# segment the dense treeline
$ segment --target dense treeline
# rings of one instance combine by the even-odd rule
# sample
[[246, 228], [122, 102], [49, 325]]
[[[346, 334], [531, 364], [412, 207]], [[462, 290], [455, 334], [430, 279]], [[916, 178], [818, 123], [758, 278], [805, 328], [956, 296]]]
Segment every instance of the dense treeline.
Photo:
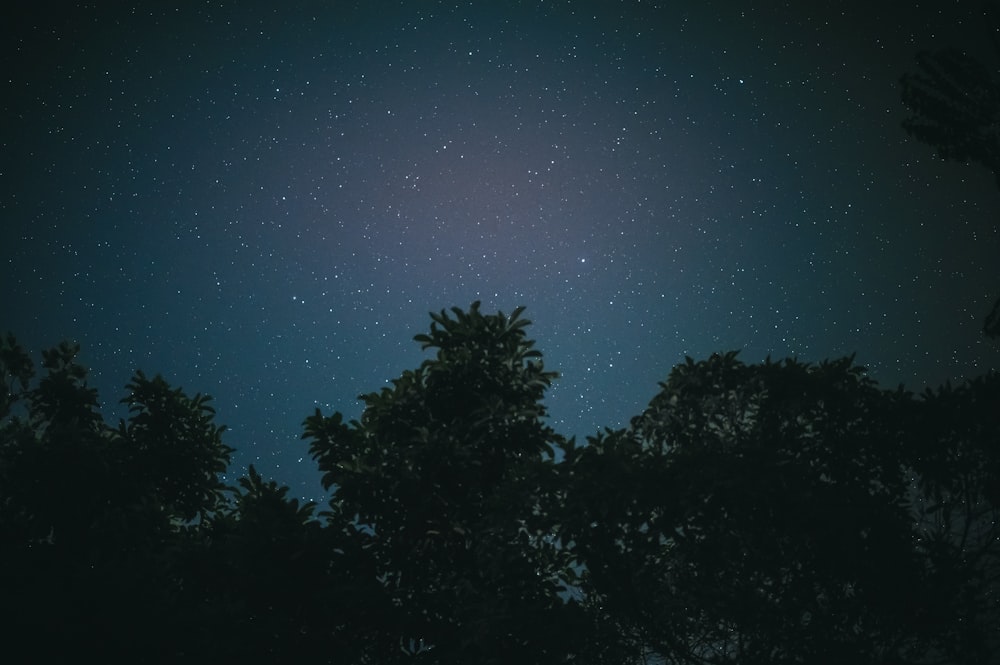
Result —
[[304, 421], [304, 438], [333, 497], [328, 507], [301, 504], [253, 469], [232, 488], [219, 482], [231, 456], [206, 396], [188, 394], [138, 372], [126, 387], [127, 420], [107, 424], [70, 344], [45, 351], [39, 378], [27, 352], [9, 335], [0, 348], [0, 562], [5, 662], [126, 662], [535, 663], [997, 663], [1000, 646], [998, 599], [1000, 564], [1000, 378], [995, 374], [921, 394], [878, 388], [850, 358], [810, 365], [791, 360], [744, 365], [734, 352], [676, 366], [646, 410], [622, 430], [608, 430], [580, 445], [547, 426], [542, 396], [556, 374], [545, 369], [519, 314], [483, 314], [476, 305], [432, 315], [431, 330], [415, 339], [435, 355], [381, 391], [366, 395], [360, 422], [317, 412]]

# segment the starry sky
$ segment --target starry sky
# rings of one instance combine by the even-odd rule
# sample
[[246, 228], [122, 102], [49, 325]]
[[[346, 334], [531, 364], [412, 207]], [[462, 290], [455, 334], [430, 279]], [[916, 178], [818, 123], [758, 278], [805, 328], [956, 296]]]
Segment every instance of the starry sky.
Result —
[[958, 45], [974, 52], [987, 49], [986, 2], [548, 1], [544, 2], [318, 1], [286, 2], [77, 3], [23, 3], [2, 23], [0, 114], [0, 325], [36, 353], [64, 339], [77, 341], [110, 415], [135, 369], [162, 374], [172, 385], [212, 395], [227, 443], [237, 449], [230, 482], [251, 464], [305, 498], [321, 495], [317, 472], [300, 437], [302, 420], [316, 408], [360, 416], [359, 394], [375, 390], [427, 357], [411, 337], [428, 329], [428, 312], [481, 300], [487, 312], [523, 306], [548, 367], [562, 374], [547, 396], [551, 423], [561, 434], [583, 437], [638, 415], [676, 362], [736, 348], [746, 362], [790, 356], [813, 362], [853, 353], [883, 385], [917, 389], [996, 368], [999, 348], [980, 335], [982, 321], [1000, 291], [996, 216], [1000, 201], [993, 177], [981, 167], [947, 163], [904, 134], [898, 81], [922, 50]]

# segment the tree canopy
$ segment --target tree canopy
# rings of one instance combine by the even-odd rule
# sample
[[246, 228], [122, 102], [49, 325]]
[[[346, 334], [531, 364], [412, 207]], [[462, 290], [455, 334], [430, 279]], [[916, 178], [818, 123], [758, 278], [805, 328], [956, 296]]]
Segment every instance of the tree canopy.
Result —
[[[917, 54], [917, 71], [905, 74], [900, 79], [902, 101], [911, 114], [901, 124], [909, 135], [934, 148], [942, 159], [966, 163], [979, 163], [991, 172], [1000, 188], [1000, 41], [994, 33], [991, 37], [993, 60], [988, 64], [957, 48], [947, 48], [934, 51], [922, 51]], [[984, 320], [983, 331], [990, 338], [1000, 337], [1000, 297]]]
[[333, 498], [326, 507], [301, 502], [251, 466], [232, 488], [220, 481], [232, 454], [206, 395], [190, 395], [140, 371], [124, 388], [129, 417], [115, 424], [105, 422], [75, 346], [66, 343], [43, 353], [40, 378], [28, 353], [9, 334], [0, 345], [0, 583], [5, 590], [5, 655], [31, 654], [34, 661], [92, 658], [107, 662], [566, 663], [995, 663], [1000, 653], [1000, 519], [1000, 379], [996, 374], [918, 394], [881, 388], [849, 357], [811, 365], [792, 359], [746, 364], [733, 352], [676, 365], [646, 408], [624, 428], [605, 430], [581, 443], [559, 434], [546, 422], [545, 391], [556, 378], [528, 337], [523, 308], [487, 315], [477, 304], [431, 314], [430, 331], [414, 338], [431, 356], [378, 392], [361, 395], [365, 410], [357, 421], [317, 411], [305, 419], [303, 438]]
[[[953, 47], [932, 52], [922, 51], [917, 56], [917, 72], [904, 75], [901, 79], [901, 98], [912, 114], [903, 123], [904, 129], [915, 138], [936, 148], [941, 159], [963, 162], [973, 161], [985, 166], [994, 174], [1000, 187], [1000, 81], [995, 66], [991, 68], [963, 51]], [[1000, 59], [1000, 43], [996, 43], [993, 48]]]

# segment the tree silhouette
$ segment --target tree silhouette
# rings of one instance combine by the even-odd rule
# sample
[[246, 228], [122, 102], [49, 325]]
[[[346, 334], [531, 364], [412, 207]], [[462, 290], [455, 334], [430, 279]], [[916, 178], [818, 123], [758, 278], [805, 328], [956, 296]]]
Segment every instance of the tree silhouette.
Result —
[[304, 436], [333, 497], [326, 512], [290, 497], [288, 489], [250, 469], [234, 488], [218, 482], [231, 454], [206, 397], [174, 389], [162, 378], [136, 374], [126, 388], [127, 419], [107, 425], [72, 344], [43, 352], [42, 377], [14, 337], [0, 338], [0, 580], [4, 663], [28, 653], [31, 661], [321, 663], [581, 662], [620, 665], [839, 662], [921, 664], [997, 663], [1000, 640], [1000, 374], [915, 395], [880, 388], [849, 358], [809, 365], [793, 360], [744, 365], [733, 352], [677, 365], [647, 408], [624, 429], [607, 430], [578, 446], [546, 425], [542, 397], [556, 374], [544, 368], [521, 313], [485, 315], [474, 305], [432, 315], [430, 332], [415, 339], [435, 355], [364, 400], [360, 421], [316, 413], [306, 419]]
[[[1000, 42], [994, 36], [992, 46], [997, 59], [991, 67], [956, 49], [945, 49], [932, 52], [920, 52], [917, 56], [918, 72], [901, 77], [901, 100], [913, 114], [901, 123], [911, 136], [935, 148], [942, 159], [978, 163], [991, 170], [1000, 188], [1000, 75], [997, 70], [1000, 59]], [[990, 338], [1000, 337], [1000, 298], [985, 319], [983, 331]]]
[[913, 410], [914, 482], [912, 506], [920, 553], [928, 571], [926, 587], [938, 601], [931, 605], [933, 626], [938, 635], [934, 650], [952, 662], [993, 663], [1000, 654], [1000, 408], [1000, 375], [993, 372], [956, 387], [946, 385], [936, 390], [927, 390]]
[[80, 347], [65, 343], [43, 353], [44, 374], [33, 388], [34, 364], [10, 335], [0, 349], [1, 370], [7, 388], [0, 431], [0, 585], [5, 591], [5, 626], [12, 642], [41, 662], [84, 655], [105, 660], [146, 660], [171, 641], [171, 598], [178, 585], [169, 557], [176, 546], [185, 522], [219, 507], [221, 486], [215, 474], [228, 464], [230, 449], [222, 444], [205, 397], [190, 398], [169, 388], [160, 376], [150, 380], [139, 372], [129, 385], [131, 417], [116, 429], [103, 422], [96, 392], [86, 384], [86, 370], [76, 360]]
[[378, 611], [384, 604], [383, 593], [367, 574], [360, 551], [333, 529], [327, 529], [314, 515], [315, 505], [287, 497], [288, 488], [263, 479], [251, 464], [247, 476], [240, 479], [230, 504], [210, 516], [196, 529], [187, 530], [185, 544], [177, 551], [175, 571], [185, 584], [176, 601], [178, 629], [186, 636], [175, 648], [174, 657], [184, 662], [235, 662], [270, 663], [307, 662], [363, 663], [369, 655], [376, 657], [385, 641]]
[[540, 401], [555, 374], [545, 370], [524, 329], [528, 324], [518, 307], [512, 314], [483, 315], [477, 301], [466, 311], [432, 313], [431, 332], [414, 338], [437, 354], [415, 370], [405, 372], [388, 388], [362, 396], [366, 406], [360, 422], [344, 423], [340, 412], [325, 418], [318, 412], [306, 420], [306, 434], [327, 488], [336, 488], [330, 520], [370, 555], [376, 576], [398, 610], [391, 618], [398, 656], [431, 662], [559, 662], [572, 653], [572, 640], [564, 627], [574, 614], [558, 593], [572, 572], [567, 555], [552, 539], [551, 508], [556, 483], [554, 452], [564, 441], [542, 420], [546, 412]]
[[120, 401], [128, 405], [130, 414], [128, 422], [122, 421], [116, 432], [119, 443], [125, 449], [130, 477], [138, 492], [155, 500], [165, 512], [183, 521], [204, 517], [218, 509], [225, 488], [219, 476], [226, 471], [232, 449], [222, 443], [221, 436], [225, 429], [213, 423], [214, 413], [209, 397], [199, 394], [189, 398], [179, 389], [172, 389], [160, 375], [149, 380], [140, 370], [126, 387], [128, 395]]
[[[991, 170], [1000, 186], [1000, 80], [995, 67], [991, 68], [958, 49], [943, 49], [932, 52], [920, 52], [917, 56], [917, 73], [903, 75], [901, 79], [902, 101], [913, 114], [902, 122], [904, 129], [913, 137], [936, 148], [941, 159], [963, 162], [975, 161]], [[1000, 43], [994, 43], [994, 51], [1000, 58]]]
[[[986, 652], [959, 648], [952, 630], [961, 623], [936, 624], [946, 613], [940, 603], [959, 596], [927, 570], [927, 548], [918, 547], [909, 488], [921, 450], [909, 447], [915, 432], [911, 423], [912, 395], [878, 389], [849, 358], [812, 367], [790, 360], [745, 366], [731, 353], [676, 366], [661, 391], [628, 429], [604, 433], [568, 455], [574, 486], [569, 489], [564, 538], [574, 542], [586, 567], [582, 590], [618, 629], [619, 647], [636, 663], [651, 652], [668, 663], [923, 662], [928, 653], [957, 655], [951, 662], [987, 662], [964, 658]], [[937, 469], [947, 486], [955, 488], [955, 464], [940, 464]], [[995, 581], [977, 598], [994, 602], [993, 611], [978, 614], [995, 620]], [[974, 585], [980, 578], [964, 570], [951, 580]], [[954, 455], [955, 447], [929, 433], [931, 439]], [[942, 554], [949, 563], [961, 558], [958, 548]], [[971, 503], [965, 496], [955, 502], [965, 510]], [[995, 558], [979, 569], [995, 571]], [[995, 531], [987, 537], [995, 551]]]

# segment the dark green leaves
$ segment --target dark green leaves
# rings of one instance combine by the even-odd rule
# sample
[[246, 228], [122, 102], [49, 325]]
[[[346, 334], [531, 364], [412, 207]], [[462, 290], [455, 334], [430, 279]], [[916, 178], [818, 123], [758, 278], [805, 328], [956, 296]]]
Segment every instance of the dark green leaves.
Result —
[[151, 379], [139, 370], [126, 387], [128, 395], [121, 401], [128, 405], [130, 416], [128, 422], [121, 422], [117, 433], [133, 467], [132, 473], [145, 485], [144, 491], [151, 491], [162, 504], [184, 520], [189, 520], [200, 514], [205, 514], [215, 509], [224, 487], [218, 477], [228, 466], [232, 449], [222, 443], [221, 436], [225, 428], [213, 424], [214, 412], [208, 396], [199, 394], [188, 396], [179, 389], [172, 389], [159, 374]]
[[[556, 479], [553, 457], [562, 440], [542, 420], [545, 412], [540, 400], [555, 373], [544, 371], [518, 307], [512, 314], [483, 315], [478, 304], [431, 314], [430, 333], [415, 336], [415, 341], [437, 353], [415, 370], [405, 372], [387, 389], [361, 396], [366, 406], [359, 422], [345, 423], [339, 413], [325, 419], [319, 412], [306, 420], [306, 437], [324, 475], [324, 485], [335, 489], [330, 521], [363, 545], [385, 589], [401, 609], [398, 639], [402, 644], [423, 643], [437, 659], [476, 662], [539, 662], [545, 659], [542, 645], [569, 638], [555, 631], [566, 607], [559, 597], [560, 581], [572, 576], [569, 558], [553, 546], [551, 521]], [[545, 639], [526, 637], [538, 625], [548, 626]]]
[[[901, 79], [901, 95], [903, 103], [913, 114], [901, 123], [909, 135], [935, 148], [942, 159], [964, 162], [978, 162], [991, 171], [1000, 187], [1000, 72], [1000, 42], [996, 38], [994, 25], [992, 61], [988, 64], [977, 60], [961, 50], [951, 48], [930, 52], [922, 52], [917, 55], [918, 72], [904, 75]], [[1000, 299], [998, 299], [984, 320], [983, 333], [992, 338], [1000, 337]]]
[[61, 643], [97, 659], [142, 660], [153, 649], [167, 660], [283, 662], [704, 663], [900, 662], [985, 663], [995, 661], [1000, 544], [1000, 380], [996, 374], [921, 395], [880, 389], [850, 357], [813, 365], [790, 360], [745, 364], [732, 352], [677, 365], [629, 428], [602, 432], [578, 446], [547, 426], [542, 398], [554, 374], [544, 370], [518, 310], [485, 316], [476, 304], [432, 315], [430, 331], [416, 340], [436, 354], [377, 392], [361, 395], [365, 410], [356, 422], [316, 411], [304, 421], [304, 437], [333, 497], [324, 514], [251, 467], [234, 489], [219, 482], [230, 458], [208, 397], [173, 388], [161, 377], [137, 373], [127, 387], [128, 418], [113, 429], [104, 422], [73, 344], [46, 351], [36, 387], [30, 360], [12, 337], [0, 344], [0, 363], [7, 394], [0, 430], [0, 583], [16, 612], [13, 634], [51, 660], [66, 660]]
[[677, 366], [643, 415], [633, 419], [629, 429], [597, 436], [567, 457], [571, 479], [563, 538], [572, 543], [585, 567], [582, 590], [598, 614], [608, 612], [620, 623], [620, 648], [638, 655], [650, 649], [672, 662], [741, 663], [817, 662], [836, 652], [844, 662], [876, 662], [885, 649], [919, 639], [908, 629], [923, 574], [913, 547], [912, 519], [906, 510], [905, 394], [881, 392], [849, 358], [813, 366], [790, 360], [745, 366], [732, 352]]
[[976, 161], [990, 169], [1000, 182], [1000, 78], [982, 63], [956, 49], [945, 49], [931, 53], [922, 52], [917, 55], [918, 73], [902, 76], [902, 101], [914, 114], [902, 123], [906, 131], [919, 140], [935, 147], [942, 158], [963, 162]]
[[3, 384], [3, 391], [0, 395], [0, 419], [5, 418], [10, 412], [12, 406], [22, 399], [28, 388], [29, 382], [34, 375], [34, 367], [29, 355], [17, 342], [13, 335], [8, 333], [0, 339], [0, 378]]

